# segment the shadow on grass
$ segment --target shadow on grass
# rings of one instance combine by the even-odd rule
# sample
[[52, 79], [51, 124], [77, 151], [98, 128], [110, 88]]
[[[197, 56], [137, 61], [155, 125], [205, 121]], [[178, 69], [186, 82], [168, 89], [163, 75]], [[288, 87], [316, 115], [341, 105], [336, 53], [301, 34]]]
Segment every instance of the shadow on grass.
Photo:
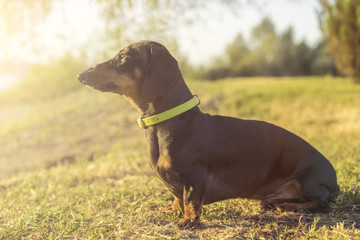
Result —
[[[259, 214], [249, 214], [239, 215], [239, 213], [229, 211], [229, 216], [231, 216], [232, 220], [235, 225], [240, 225], [243, 227], [252, 227], [256, 225], [258, 227], [265, 227], [275, 223], [279, 228], [298, 229], [300, 225], [305, 227], [313, 225], [317, 229], [318, 229], [324, 226], [333, 227], [340, 223], [343, 223], [345, 229], [354, 229], [352, 228], [360, 229], [360, 204], [356, 204], [354, 205], [336, 205], [331, 207], [331, 211], [328, 213], [313, 213], [315, 214], [306, 213], [286, 212], [275, 210], [266, 211]], [[226, 225], [218, 224], [213, 224], [204, 224], [200, 227], [204, 229], [211, 228], [221, 228], [226, 227]], [[221, 216], [218, 220], [221, 222], [226, 222], [229, 217]]]
[[330, 213], [320, 213], [314, 214], [287, 212], [284, 212], [276, 210], [265, 211], [258, 214], [248, 214], [240, 215], [239, 212], [228, 212], [232, 216], [230, 222], [228, 217], [222, 216], [216, 221], [203, 221], [199, 229], [202, 232], [211, 231], [221, 231], [232, 232], [230, 239], [263, 239], [300, 239], [306, 236], [312, 238], [315, 236], [321, 236], [327, 229], [333, 232], [345, 232], [348, 230], [360, 229], [360, 204], [354, 205], [342, 205], [332, 206]]

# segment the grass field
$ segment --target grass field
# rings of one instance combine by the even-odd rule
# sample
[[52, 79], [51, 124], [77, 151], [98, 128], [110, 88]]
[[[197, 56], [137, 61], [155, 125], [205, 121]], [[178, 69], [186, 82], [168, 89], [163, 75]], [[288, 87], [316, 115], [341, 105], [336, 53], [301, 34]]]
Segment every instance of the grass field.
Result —
[[82, 87], [61, 96], [43, 98], [22, 88], [0, 93], [0, 239], [360, 239], [360, 86], [353, 85], [350, 80], [341, 78], [262, 78], [228, 79], [216, 82], [194, 81], [187, 82], [193, 93], [200, 95], [202, 102], [200, 106], [202, 111], [214, 114], [229, 115], [247, 119], [258, 119], [274, 123], [296, 133], [311, 143], [331, 161], [337, 172], [341, 192], [328, 214], [306, 214], [283, 212], [279, 210], [263, 211], [257, 201], [242, 199], [233, 199], [206, 205], [203, 210], [200, 228], [193, 230], [179, 230], [175, 227], [182, 214], [167, 215], [158, 211], [171, 203], [172, 196], [152, 171], [147, 162], [146, 141], [143, 131], [136, 124], [137, 113], [125, 99], [112, 93], [106, 94]]

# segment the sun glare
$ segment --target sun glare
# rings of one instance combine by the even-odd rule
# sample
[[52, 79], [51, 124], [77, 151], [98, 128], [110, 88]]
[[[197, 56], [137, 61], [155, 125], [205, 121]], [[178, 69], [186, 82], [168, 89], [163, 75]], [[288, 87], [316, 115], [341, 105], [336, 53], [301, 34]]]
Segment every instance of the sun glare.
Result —
[[11, 75], [3, 74], [0, 73], [0, 91], [6, 89], [10, 88], [12, 86], [15, 84], [16, 80], [15, 76]]
[[[99, 21], [97, 16], [98, 10], [96, 5], [87, 0], [80, 0], [76, 1], [67, 0], [63, 1], [55, 1], [52, 5], [51, 11], [44, 19], [40, 18], [29, 21], [24, 21], [22, 27], [16, 30], [13, 23], [8, 20], [0, 3], [0, 63], [5, 60], [9, 60], [23, 63], [40, 62], [46, 61], [50, 57], [56, 57], [61, 56], [64, 52], [69, 51], [73, 48], [77, 47], [87, 40]], [[36, 16], [25, 16], [30, 20], [32, 17], [36, 18]]]

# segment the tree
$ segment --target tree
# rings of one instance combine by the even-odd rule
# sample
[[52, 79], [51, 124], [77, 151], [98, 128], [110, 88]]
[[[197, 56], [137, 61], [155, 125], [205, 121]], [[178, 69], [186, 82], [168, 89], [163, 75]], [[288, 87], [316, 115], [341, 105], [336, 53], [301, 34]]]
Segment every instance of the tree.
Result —
[[250, 58], [254, 67], [255, 74], [258, 75], [267, 76], [274, 75], [274, 71], [273, 64], [276, 59], [275, 55], [275, 51], [278, 37], [276, 33], [274, 23], [267, 17], [261, 21], [259, 25], [255, 26], [252, 30], [251, 35], [251, 43], [250, 47], [252, 52]]
[[319, 14], [320, 18], [320, 22], [325, 38], [330, 49], [330, 51], [336, 62], [337, 68], [345, 75], [352, 78], [356, 84], [360, 84], [360, 0], [319, 0], [322, 7], [322, 12]]
[[230, 67], [229, 68], [229, 74], [230, 76], [247, 75], [251, 75], [252, 70], [250, 69], [252, 68], [251, 64], [248, 59], [249, 53], [249, 49], [242, 35], [243, 34], [238, 34], [235, 38], [233, 42], [228, 45], [225, 50], [225, 54], [226, 58], [223, 69], [225, 69], [225, 65]]
[[298, 59], [296, 57], [296, 45], [294, 42], [293, 32], [293, 28], [289, 27], [286, 31], [278, 36], [276, 42], [274, 52], [275, 57], [273, 67], [273, 74], [278, 76], [279, 75], [286, 76], [295, 75], [299, 75], [299, 65], [296, 63]]
[[311, 73], [315, 75], [330, 75], [335, 76], [339, 75], [335, 65], [335, 62], [329, 51], [329, 49], [325, 41], [321, 41], [321, 42], [317, 44], [313, 51], [314, 59], [312, 64], [311, 65]]
[[311, 48], [303, 41], [302, 40], [295, 48], [295, 55], [293, 58], [293, 62], [292, 64], [294, 69], [293, 70], [293, 74], [296, 75], [308, 76], [309, 75], [315, 74], [313, 71], [313, 67], [316, 57], [317, 57], [315, 49]]

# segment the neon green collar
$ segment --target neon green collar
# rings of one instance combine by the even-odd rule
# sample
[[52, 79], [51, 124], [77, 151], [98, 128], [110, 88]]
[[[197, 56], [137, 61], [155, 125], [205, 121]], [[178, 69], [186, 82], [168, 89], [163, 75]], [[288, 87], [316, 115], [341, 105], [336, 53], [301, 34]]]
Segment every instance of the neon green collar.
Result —
[[191, 109], [200, 104], [200, 98], [196, 95], [194, 95], [193, 98], [186, 102], [180, 105], [168, 110], [158, 114], [148, 117], [144, 118], [138, 117], [137, 122], [140, 127], [145, 129], [147, 127], [164, 121], [179, 115]]

